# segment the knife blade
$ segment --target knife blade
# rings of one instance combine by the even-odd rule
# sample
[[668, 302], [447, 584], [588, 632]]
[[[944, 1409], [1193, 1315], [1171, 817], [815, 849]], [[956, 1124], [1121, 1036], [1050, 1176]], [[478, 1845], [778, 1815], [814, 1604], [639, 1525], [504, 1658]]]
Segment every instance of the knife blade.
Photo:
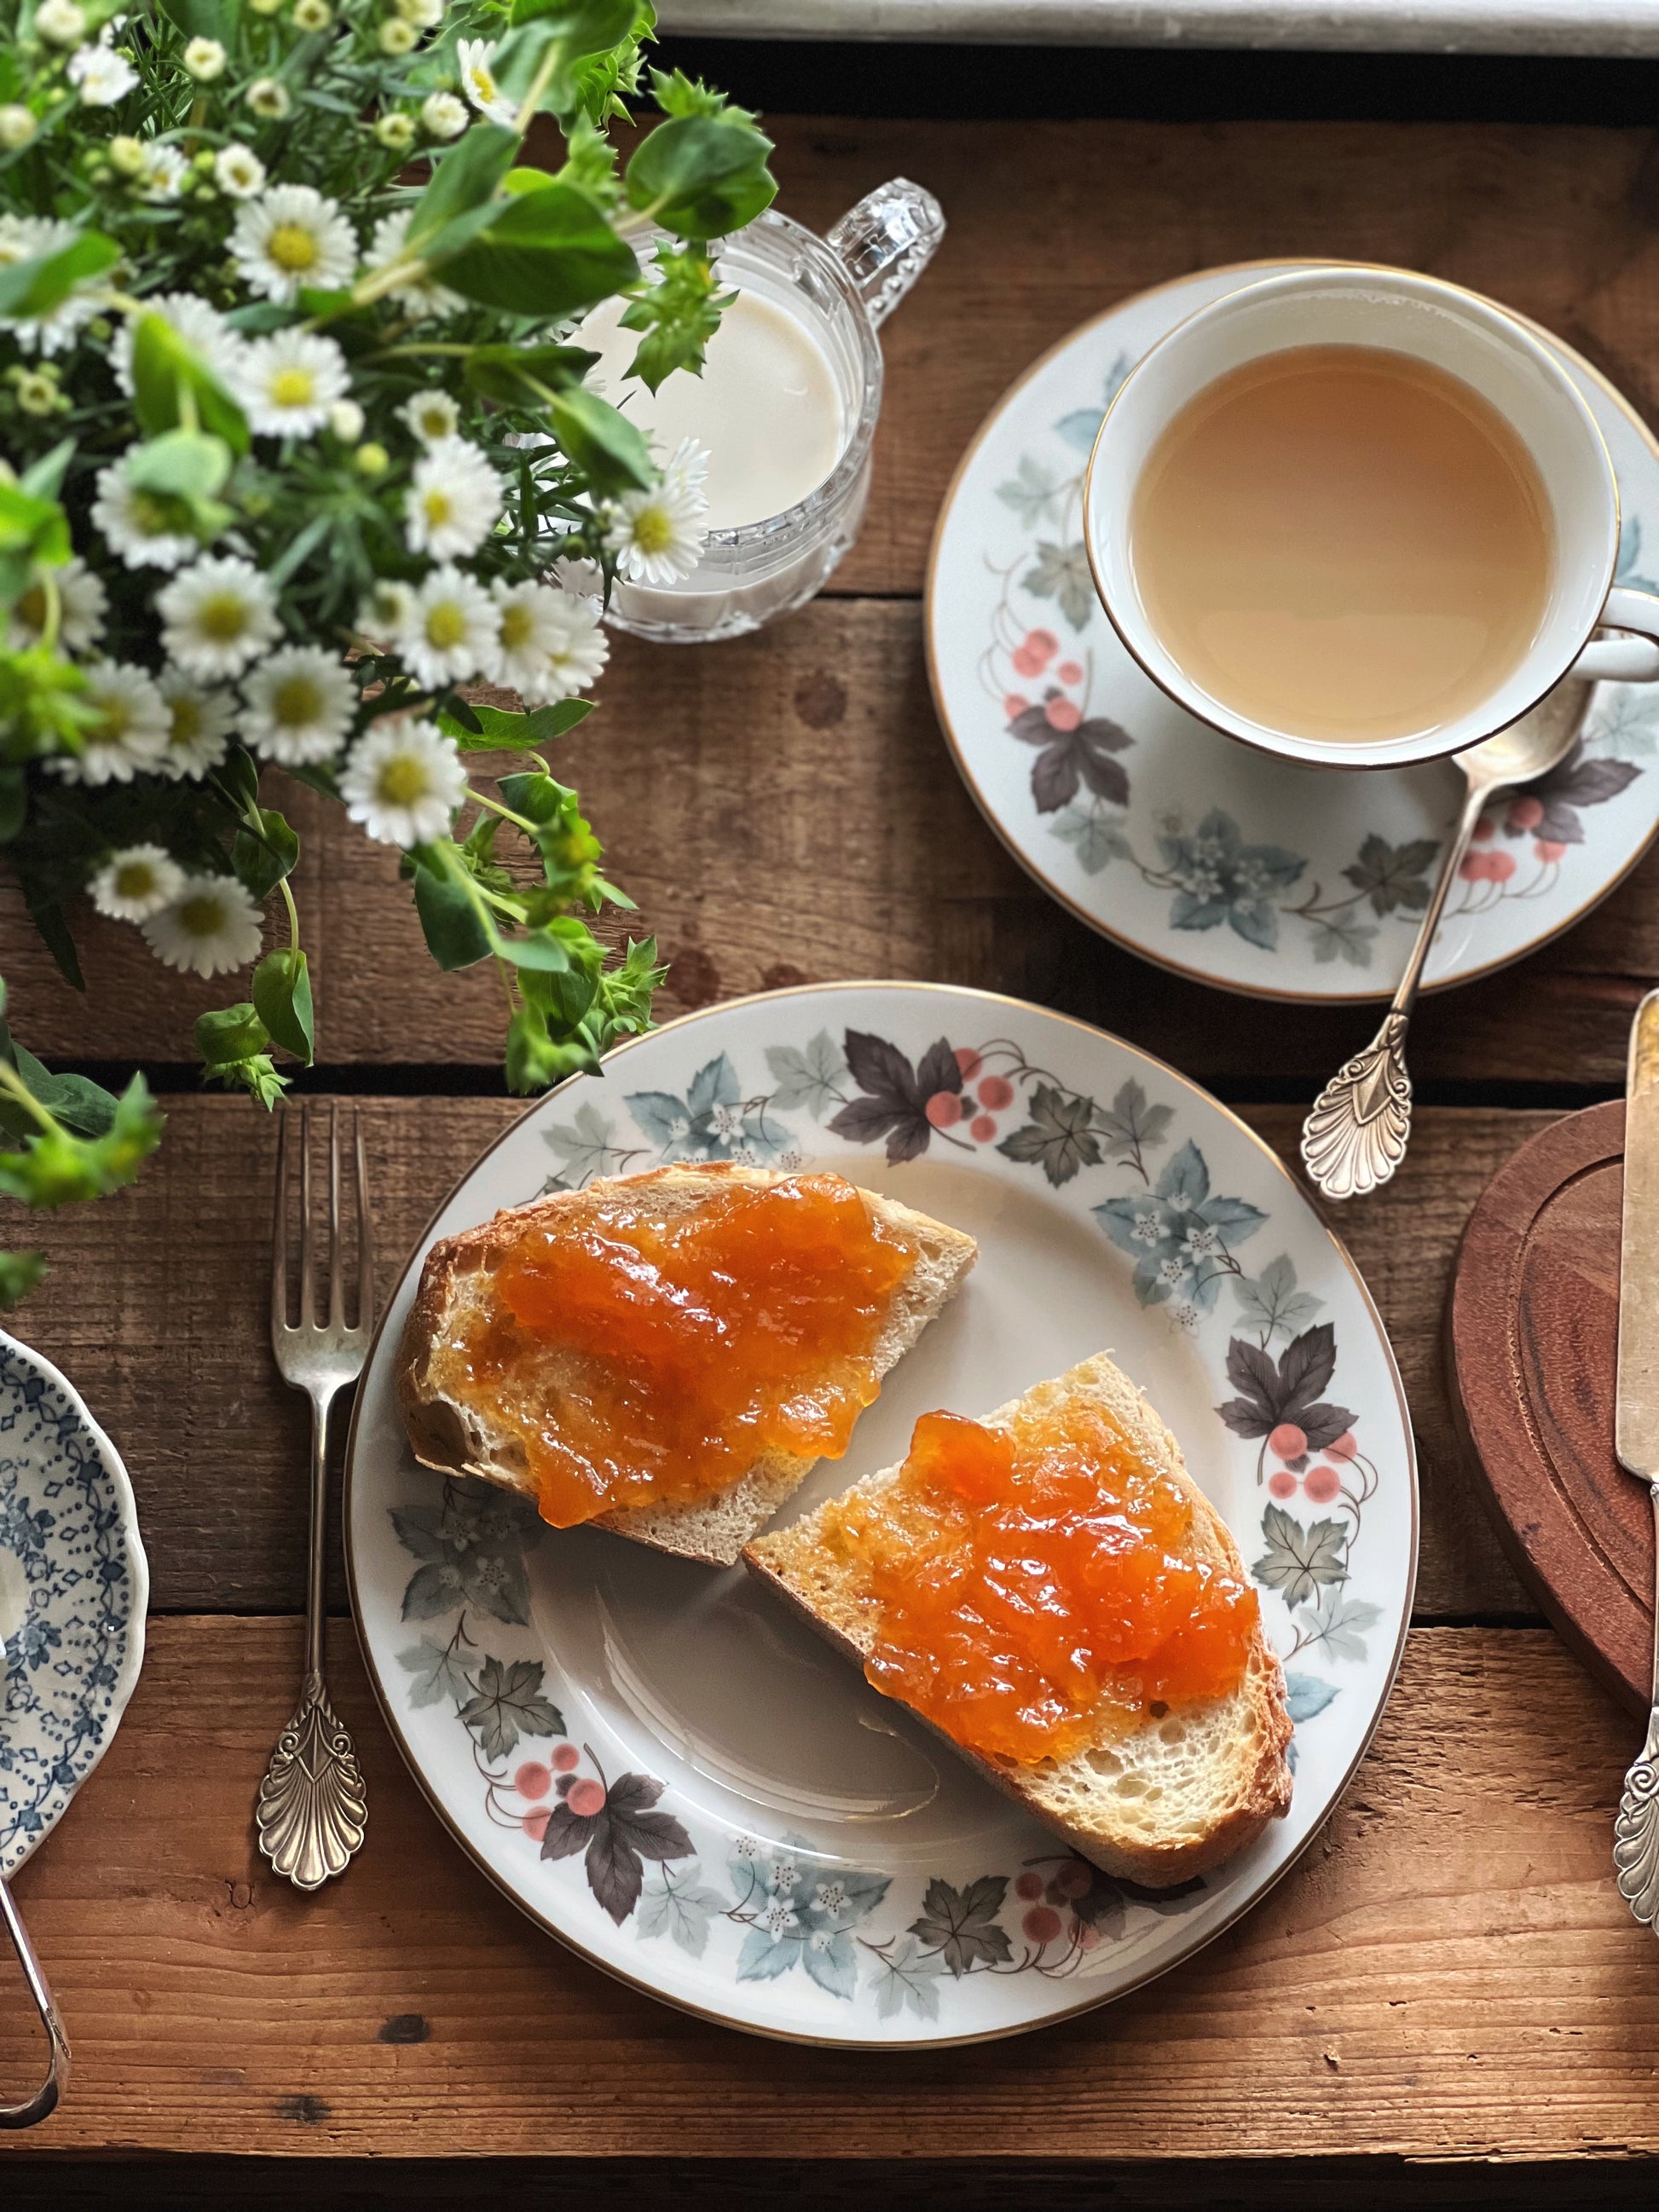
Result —
[[1615, 1449], [1619, 1461], [1629, 1472], [1651, 1482], [1659, 1481], [1659, 989], [1644, 998], [1632, 1023], [1628, 1055], [1617, 1364]]

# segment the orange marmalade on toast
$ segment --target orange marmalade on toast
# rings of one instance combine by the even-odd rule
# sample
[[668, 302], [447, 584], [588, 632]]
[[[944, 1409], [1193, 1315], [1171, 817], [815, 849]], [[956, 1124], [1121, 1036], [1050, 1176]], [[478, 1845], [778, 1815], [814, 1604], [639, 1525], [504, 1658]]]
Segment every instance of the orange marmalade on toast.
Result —
[[910, 1452], [890, 1485], [827, 1506], [819, 1526], [830, 1556], [855, 1568], [879, 1623], [865, 1671], [872, 1686], [905, 1702], [970, 1751], [1003, 1765], [1030, 1765], [1128, 1735], [1154, 1708], [1227, 1693], [1242, 1681], [1259, 1618], [1255, 1592], [1198, 1544], [1190, 1494], [1145, 1458], [1100, 1407], [1074, 1398], [1048, 1408], [1026, 1405], [996, 1429], [948, 1413], [927, 1413], [915, 1425]]
[[835, 1174], [799, 1174], [766, 1182], [715, 1181], [687, 1206], [667, 1202], [659, 1176], [604, 1184], [526, 1218], [495, 1268], [493, 1297], [465, 1328], [452, 1394], [520, 1439], [546, 1522], [567, 1528], [616, 1510], [709, 1500], [731, 1488], [765, 1454], [841, 1456], [860, 1412], [879, 1395], [876, 1352], [896, 1292], [918, 1257], [915, 1242], [872, 1213], [854, 1186]]

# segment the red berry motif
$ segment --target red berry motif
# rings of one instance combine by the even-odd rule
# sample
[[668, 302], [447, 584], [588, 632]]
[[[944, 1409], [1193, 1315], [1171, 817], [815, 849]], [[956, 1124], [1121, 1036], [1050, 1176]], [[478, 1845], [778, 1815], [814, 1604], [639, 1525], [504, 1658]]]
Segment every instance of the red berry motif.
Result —
[[927, 1121], [935, 1128], [945, 1129], [952, 1126], [961, 1118], [963, 1109], [961, 1100], [957, 1093], [946, 1090], [933, 1092], [926, 1103], [925, 1111]]
[[1528, 793], [1518, 796], [1510, 803], [1507, 811], [1507, 823], [1510, 829], [1516, 832], [1523, 832], [1535, 829], [1543, 818], [1545, 811], [1544, 803], [1535, 795]]
[[1081, 710], [1075, 702], [1062, 696], [1057, 696], [1047, 701], [1044, 710], [1045, 718], [1051, 727], [1062, 732], [1070, 732], [1078, 727], [1082, 719]]
[[1565, 858], [1568, 848], [1565, 843], [1542, 839], [1535, 841], [1534, 849], [1537, 858], [1542, 862], [1548, 864], [1558, 863]]
[[542, 1808], [522, 1816], [520, 1824], [525, 1833], [538, 1844], [544, 1838], [551, 1816], [550, 1808]]
[[1036, 1905], [1027, 1911], [1022, 1919], [1022, 1928], [1026, 1939], [1034, 1945], [1041, 1947], [1056, 1939], [1060, 1935], [1062, 1924], [1060, 1914], [1045, 1905]]
[[605, 1802], [605, 1792], [600, 1784], [591, 1778], [583, 1778], [574, 1783], [570, 1789], [566, 1801], [573, 1813], [580, 1817], [591, 1817], [603, 1811]]
[[1487, 855], [1486, 872], [1490, 879], [1500, 883], [1509, 881], [1516, 872], [1517, 862], [1513, 854], [1499, 849]]
[[1352, 1460], [1358, 1456], [1359, 1448], [1352, 1430], [1346, 1431], [1327, 1448], [1330, 1457], [1343, 1460]]
[[1031, 703], [1029, 698], [1018, 693], [1012, 692], [1006, 696], [1003, 704], [1005, 714], [1011, 722], [1016, 720], [1023, 714], [1030, 711]]
[[1060, 663], [1055, 672], [1060, 681], [1069, 685], [1076, 685], [1083, 680], [1084, 672], [1082, 665], [1075, 660], [1069, 659]]
[[580, 1753], [575, 1746], [568, 1742], [560, 1744], [551, 1755], [551, 1765], [555, 1771], [562, 1774], [568, 1774], [580, 1762]]
[[1062, 1896], [1074, 1899], [1086, 1895], [1093, 1886], [1092, 1870], [1081, 1862], [1073, 1861], [1061, 1867], [1054, 1875], [1054, 1886]]
[[1309, 1498], [1317, 1504], [1329, 1504], [1338, 1496], [1340, 1487], [1340, 1478], [1337, 1469], [1322, 1462], [1309, 1471], [1304, 1479], [1304, 1489]]
[[1297, 1479], [1286, 1470], [1282, 1468], [1270, 1477], [1267, 1486], [1271, 1495], [1277, 1499], [1283, 1500], [1293, 1495], [1297, 1488]]
[[552, 1775], [549, 1766], [539, 1762], [529, 1761], [521, 1765], [514, 1776], [514, 1787], [522, 1797], [532, 1801], [545, 1796], [551, 1787]]
[[1280, 1423], [1271, 1432], [1267, 1439], [1269, 1449], [1280, 1458], [1288, 1461], [1302, 1457], [1309, 1448], [1304, 1431], [1294, 1423]]
[[1023, 1901], [1035, 1901], [1042, 1897], [1044, 1886], [1042, 1877], [1034, 1870], [1027, 1869], [1018, 1875], [1014, 1884], [1016, 1893]]
[[978, 1052], [970, 1048], [957, 1048], [954, 1056], [963, 1082], [971, 1083], [978, 1077], [983, 1063]]
[[1012, 1084], [1007, 1079], [996, 1075], [988, 1075], [979, 1085], [979, 1095], [981, 1104], [988, 1110], [994, 1113], [1001, 1112], [1012, 1104], [1015, 1096]]
[[1474, 840], [1478, 842], [1488, 842], [1496, 835], [1496, 823], [1491, 816], [1483, 815], [1476, 825], [1474, 834]]
[[996, 1123], [990, 1115], [981, 1114], [971, 1121], [969, 1133], [975, 1142], [982, 1144], [989, 1141], [996, 1134]]

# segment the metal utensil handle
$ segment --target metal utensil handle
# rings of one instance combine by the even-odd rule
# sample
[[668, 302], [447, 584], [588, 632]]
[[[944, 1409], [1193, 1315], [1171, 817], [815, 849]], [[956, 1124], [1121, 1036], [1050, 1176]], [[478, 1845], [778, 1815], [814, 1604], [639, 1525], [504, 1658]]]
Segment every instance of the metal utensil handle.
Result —
[[[1654, 1700], [1643, 1752], [1629, 1768], [1614, 1827], [1613, 1856], [1619, 1890], [1638, 1921], [1651, 1927], [1659, 1911], [1659, 1616], [1656, 1616]], [[1659, 1533], [1659, 1483], [1651, 1487], [1657, 1536]]]
[[3, 1877], [0, 1875], [0, 1911], [35, 2007], [47, 2036], [50, 2051], [49, 2069], [45, 2082], [32, 2098], [21, 2104], [0, 2106], [0, 2130], [14, 2130], [29, 2128], [51, 2115], [70, 2081], [70, 2050], [49, 1985], [13, 1896]]
[[878, 327], [908, 293], [936, 252], [946, 228], [944, 214], [934, 195], [905, 179], [896, 178], [872, 191], [842, 216], [828, 233], [825, 242], [845, 264], [862, 297], [872, 324]]

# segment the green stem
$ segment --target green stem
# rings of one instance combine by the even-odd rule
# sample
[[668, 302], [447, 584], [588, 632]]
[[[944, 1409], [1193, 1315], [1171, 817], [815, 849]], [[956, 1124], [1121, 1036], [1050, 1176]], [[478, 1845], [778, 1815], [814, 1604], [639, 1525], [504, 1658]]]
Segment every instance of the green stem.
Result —
[[45, 617], [41, 635], [41, 647], [49, 653], [55, 649], [61, 615], [61, 598], [56, 580], [49, 568], [40, 570], [40, 582], [45, 605]]
[[296, 905], [286, 877], [278, 884], [288, 911], [290, 930], [290, 951], [296, 953], [299, 950], [300, 927]]
[[483, 793], [469, 786], [466, 795], [479, 805], [490, 811], [518, 827], [527, 835], [533, 837], [536, 825], [503, 804], [490, 799]]
[[9, 1062], [0, 1060], [0, 1089], [9, 1092], [33, 1115], [46, 1133], [63, 1133], [55, 1116], [34, 1097], [16, 1071]]
[[514, 121], [513, 127], [520, 136], [525, 132], [537, 112], [541, 97], [552, 77], [562, 56], [563, 43], [556, 40], [551, 43]]

